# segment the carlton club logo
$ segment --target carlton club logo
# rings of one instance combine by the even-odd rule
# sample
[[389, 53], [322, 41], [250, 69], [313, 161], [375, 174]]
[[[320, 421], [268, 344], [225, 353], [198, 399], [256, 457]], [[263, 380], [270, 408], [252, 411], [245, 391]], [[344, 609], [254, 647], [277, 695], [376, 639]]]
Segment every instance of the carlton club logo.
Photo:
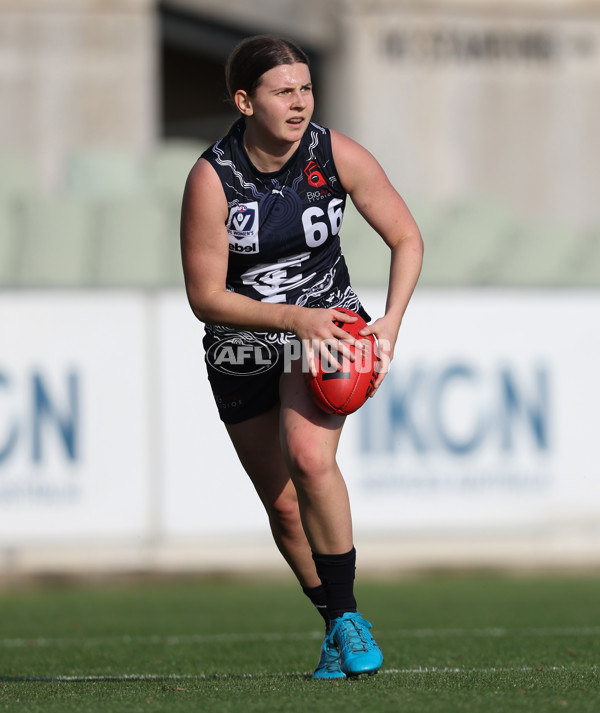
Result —
[[236, 376], [255, 375], [269, 370], [276, 364], [279, 358], [278, 350], [272, 345], [262, 340], [256, 339], [250, 343], [238, 337], [232, 337], [213, 344], [207, 351], [206, 357], [209, 364], [222, 373]]

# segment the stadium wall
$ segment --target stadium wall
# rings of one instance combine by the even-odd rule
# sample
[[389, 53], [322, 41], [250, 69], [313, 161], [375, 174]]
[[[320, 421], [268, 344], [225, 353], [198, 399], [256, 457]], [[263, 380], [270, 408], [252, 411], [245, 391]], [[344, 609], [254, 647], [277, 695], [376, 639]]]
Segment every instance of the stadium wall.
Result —
[[0, 148], [26, 148], [35, 153], [35, 166], [44, 187], [60, 187], [63, 176], [61, 170], [66, 157], [83, 148], [125, 151], [139, 157], [155, 142], [159, 133], [158, 27], [154, 0], [112, 0], [108, 2], [93, 0], [0, 0], [0, 103], [11, 110], [2, 112], [0, 123]]
[[477, 195], [497, 197], [528, 216], [568, 222], [578, 229], [598, 222], [598, 179], [594, 156], [600, 155], [598, 132], [593, 128], [600, 108], [600, 4], [596, 2], [439, 2], [415, 3], [392, 0], [347, 2], [346, 11], [337, 17], [339, 46], [326, 64], [327, 122], [364, 144], [378, 158], [402, 194], [424, 195], [441, 202]]
[[[150, 570], [165, 571], [286, 570], [270, 538], [263, 510], [235, 456], [217, 416], [204, 373], [200, 328], [180, 291], [46, 291], [0, 292], [0, 574]], [[350, 489], [361, 567], [390, 571], [435, 567], [584, 567], [600, 565], [600, 471], [597, 441], [600, 345], [592, 329], [600, 307], [600, 293], [594, 291], [418, 290], [407, 314], [391, 372], [376, 397], [347, 421], [338, 456]], [[371, 315], [382, 312], [385, 295], [381, 290], [360, 290]]]
[[[438, 203], [484, 195], [498, 198], [530, 217], [566, 221], [579, 230], [598, 223], [598, 183], [595, 157], [600, 153], [597, 119], [600, 109], [600, 3], [596, 0], [565, 0], [550, 3], [537, 0], [498, 2], [434, 0], [424, 3], [390, 0], [283, 1], [155, 0], [0, 0], [0, 102], [13, 110], [0, 116], [0, 147], [26, 147], [35, 151], [37, 165], [46, 187], [61, 187], [61, 165], [77, 150], [90, 147], [122, 151], [140, 159], [165, 131], [166, 100], [187, 107], [196, 85], [178, 84], [170, 73], [164, 77], [164, 41], [184, 52], [191, 44], [204, 59], [212, 58], [207, 39], [217, 22], [233, 31], [230, 38], [262, 31], [290, 33], [314, 52], [320, 89], [317, 102], [319, 120], [345, 132], [369, 148], [377, 156], [402, 194], [424, 195]], [[184, 136], [214, 140], [230, 123], [229, 113], [218, 127], [205, 116], [188, 116], [179, 129]], [[209, 63], [210, 81], [198, 76], [197, 92], [214, 97], [223, 68]], [[179, 14], [178, 32], [171, 35], [160, 8]], [[194, 73], [194, 63], [181, 65], [179, 74]], [[211, 126], [211, 136], [193, 133], [196, 120], [198, 133]], [[195, 35], [190, 28], [194, 21], [205, 29]], [[174, 81], [174, 87], [161, 86], [162, 81]]]

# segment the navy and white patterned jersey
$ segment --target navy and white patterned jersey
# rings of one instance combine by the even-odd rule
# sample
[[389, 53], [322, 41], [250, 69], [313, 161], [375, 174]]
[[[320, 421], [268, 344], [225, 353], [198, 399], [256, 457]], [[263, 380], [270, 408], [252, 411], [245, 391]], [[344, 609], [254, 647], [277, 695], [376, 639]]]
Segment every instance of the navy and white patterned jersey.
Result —
[[[215, 169], [223, 186], [228, 206], [227, 228], [229, 243], [229, 257], [226, 283], [227, 289], [261, 301], [294, 304], [310, 307], [330, 307], [343, 306], [364, 313], [359, 301], [352, 289], [339, 238], [346, 198], [346, 193], [339, 179], [333, 159], [329, 129], [310, 123], [295, 153], [281, 169], [272, 173], [261, 173], [251, 162], [243, 145], [244, 121], [240, 119], [225, 136], [201, 154]], [[207, 335], [219, 338], [231, 333], [232, 329], [206, 325]], [[280, 335], [277, 341], [286, 340], [288, 335]]]

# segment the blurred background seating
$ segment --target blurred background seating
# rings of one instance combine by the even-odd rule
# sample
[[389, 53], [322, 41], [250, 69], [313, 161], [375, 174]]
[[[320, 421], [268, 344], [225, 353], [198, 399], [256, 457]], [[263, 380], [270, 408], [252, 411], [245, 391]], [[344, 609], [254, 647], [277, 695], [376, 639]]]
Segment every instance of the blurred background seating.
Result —
[[103, 201], [98, 210], [96, 253], [93, 268], [93, 283], [98, 286], [147, 288], [168, 286], [180, 282], [176, 268], [179, 262], [178, 226], [162, 195], [149, 192], [144, 194], [116, 197]]
[[[60, 190], [43, 191], [32, 155], [26, 151], [0, 150], [0, 287], [133, 287], [156, 288], [182, 285], [182, 276], [179, 253], [179, 222], [182, 193], [188, 173], [207, 145], [199, 141], [166, 139], [150, 151], [142, 163], [124, 152], [92, 148], [73, 153], [67, 158]], [[424, 287], [600, 287], [600, 225], [577, 231], [565, 225], [535, 221], [484, 195], [449, 204], [434, 204], [421, 197], [406, 198], [424, 237], [426, 251], [420, 285]], [[342, 246], [356, 284], [385, 286], [388, 274], [388, 249], [348, 201], [342, 232]]]
[[14, 283], [22, 287], [82, 287], [90, 285], [94, 224], [93, 204], [76, 196], [68, 194], [53, 195], [28, 195], [21, 198], [18, 206], [17, 237], [18, 255]]

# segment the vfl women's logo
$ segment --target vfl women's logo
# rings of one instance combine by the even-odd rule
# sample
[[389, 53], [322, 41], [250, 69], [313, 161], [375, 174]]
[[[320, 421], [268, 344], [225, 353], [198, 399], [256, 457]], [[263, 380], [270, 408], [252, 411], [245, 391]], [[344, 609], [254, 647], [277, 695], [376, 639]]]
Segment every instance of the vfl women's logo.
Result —
[[230, 251], [240, 253], [259, 253], [259, 247], [258, 231], [259, 221], [259, 211], [257, 202], [249, 202], [251, 203], [237, 205], [231, 208], [227, 224], [227, 228], [229, 236], [229, 247]]
[[276, 364], [279, 358], [278, 350], [272, 345], [262, 340], [256, 339], [250, 343], [238, 337], [230, 337], [230, 338], [217, 342], [208, 349], [206, 356], [208, 363], [217, 370], [225, 374], [237, 376], [246, 376], [255, 375], [269, 370]]

